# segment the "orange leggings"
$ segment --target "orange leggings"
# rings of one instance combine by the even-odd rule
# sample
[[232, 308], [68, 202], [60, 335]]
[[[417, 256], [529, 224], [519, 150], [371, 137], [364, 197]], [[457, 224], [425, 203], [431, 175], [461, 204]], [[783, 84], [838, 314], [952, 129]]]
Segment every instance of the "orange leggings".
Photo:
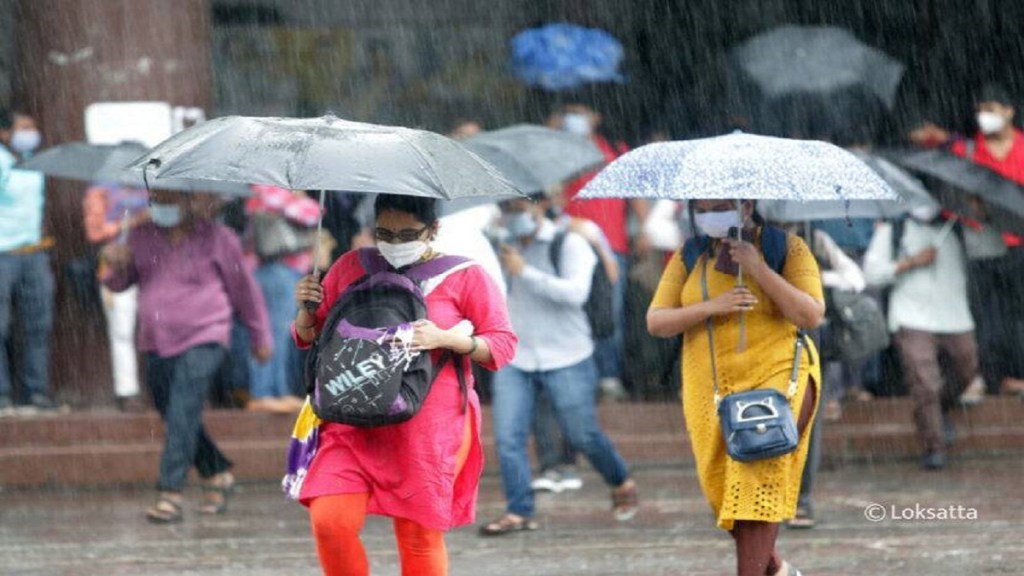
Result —
[[[310, 502], [309, 509], [313, 532], [321, 565], [326, 576], [369, 576], [369, 562], [359, 536], [367, 515], [368, 493], [331, 495], [315, 498]], [[393, 522], [403, 576], [445, 576], [448, 572], [448, 561], [443, 532], [426, 528], [412, 520], [394, 517]], [[456, 477], [467, 459], [472, 442], [472, 427], [468, 414], [463, 439], [456, 457]]]

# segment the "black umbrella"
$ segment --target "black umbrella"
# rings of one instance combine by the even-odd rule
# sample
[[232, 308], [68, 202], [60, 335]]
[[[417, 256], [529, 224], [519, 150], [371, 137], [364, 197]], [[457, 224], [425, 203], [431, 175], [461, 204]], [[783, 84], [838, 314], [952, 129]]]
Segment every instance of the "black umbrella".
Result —
[[[928, 188], [944, 206], [970, 217], [976, 217], [1004, 232], [1024, 233], [1024, 188], [1012, 181], [987, 168], [943, 150], [888, 150], [881, 153], [896, 164], [915, 174], [924, 181]], [[976, 214], [975, 207], [978, 200], [983, 202], [985, 215]]]
[[758, 35], [731, 49], [728, 55], [728, 71], [731, 95], [746, 107], [751, 120], [774, 133], [787, 136], [817, 137], [824, 132], [851, 128], [893, 106], [904, 66], [881, 51], [863, 43], [847, 30], [833, 27], [787, 25]]

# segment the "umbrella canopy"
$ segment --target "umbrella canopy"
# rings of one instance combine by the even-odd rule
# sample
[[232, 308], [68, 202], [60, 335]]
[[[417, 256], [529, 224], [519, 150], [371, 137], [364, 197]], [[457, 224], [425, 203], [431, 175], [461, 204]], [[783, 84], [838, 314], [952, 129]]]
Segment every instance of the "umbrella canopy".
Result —
[[556, 23], [519, 32], [511, 41], [511, 68], [516, 77], [529, 86], [535, 86], [552, 91], [565, 90], [596, 82], [621, 82], [625, 80], [618, 70], [624, 54], [621, 42], [604, 30], [563, 23]]
[[883, 153], [896, 164], [923, 178], [930, 190], [943, 205], [968, 216], [976, 216], [974, 203], [980, 199], [985, 205], [985, 222], [1005, 232], [1024, 233], [1024, 188], [1012, 181], [985, 167], [942, 150], [888, 150]]
[[880, 156], [860, 151], [850, 151], [879, 175], [899, 196], [899, 200], [852, 200], [848, 202], [817, 202], [803, 203], [781, 200], [769, 200], [758, 203], [758, 211], [768, 220], [778, 222], [799, 222], [806, 221], [857, 218], [889, 219], [898, 217], [917, 207], [924, 206], [937, 206], [938, 204], [919, 180]]
[[874, 171], [850, 152], [825, 142], [794, 140], [736, 133], [724, 136], [693, 140], [649, 144], [635, 149], [609, 164], [582, 191], [576, 198], [654, 198], [680, 200], [689, 199], [731, 199], [815, 201], [841, 201], [887, 199], [895, 201], [898, 197]]
[[728, 53], [726, 69], [731, 99], [750, 119], [758, 130], [777, 135], [811, 137], [839, 132], [857, 132], [881, 119], [894, 105], [899, 84], [906, 67], [883, 52], [863, 43], [847, 30], [833, 27], [788, 25], [760, 34], [732, 48]]
[[524, 192], [534, 192], [564, 182], [601, 165], [605, 161], [602, 152], [590, 139], [566, 132], [537, 125], [521, 124], [482, 133], [463, 141], [467, 147], [496, 166], [513, 181], [517, 183], [516, 171], [525, 170], [535, 183], [535, 188], [518, 187]]
[[830, 94], [861, 86], [882, 101], [889, 110], [893, 107], [898, 86], [905, 68], [885, 53], [861, 42], [847, 30], [833, 27], [787, 25], [753, 37], [731, 50], [730, 57], [734, 65], [769, 98], [801, 93]]
[[185, 177], [194, 179], [274, 185], [299, 190], [338, 190], [363, 193], [386, 193], [447, 199], [466, 197], [518, 194], [517, 190], [493, 167], [455, 141], [432, 132], [348, 121], [332, 116], [317, 118], [270, 118], [231, 116], [210, 120], [176, 134], [133, 162], [131, 169], [141, 172], [147, 169], [153, 183], [165, 178]]
[[[124, 142], [114, 145], [91, 144], [84, 142], [72, 142], [49, 148], [21, 163], [20, 168], [37, 171], [52, 177], [93, 182], [108, 182], [141, 189], [147, 185], [140, 173], [127, 171], [126, 167], [134, 160], [148, 151], [147, 147], [137, 142]], [[190, 192], [210, 192], [233, 196], [247, 196], [251, 193], [246, 185], [227, 182], [201, 181], [178, 178], [160, 180], [158, 187], [154, 182], [153, 188]]]

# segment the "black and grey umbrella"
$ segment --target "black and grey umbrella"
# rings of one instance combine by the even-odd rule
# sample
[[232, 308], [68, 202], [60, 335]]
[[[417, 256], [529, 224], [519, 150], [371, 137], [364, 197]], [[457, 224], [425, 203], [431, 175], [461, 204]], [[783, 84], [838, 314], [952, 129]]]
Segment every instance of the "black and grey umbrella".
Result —
[[851, 127], [850, 121], [861, 123], [880, 109], [892, 109], [905, 67], [885, 53], [862, 42], [847, 30], [835, 27], [787, 25], [759, 34], [729, 50], [727, 70], [732, 97], [746, 105], [752, 121], [764, 123], [767, 128], [785, 135], [809, 131], [812, 137], [824, 131]]
[[[37, 171], [56, 178], [112, 183], [141, 189], [147, 186], [142, 174], [126, 170], [127, 166], [150, 149], [139, 142], [124, 142], [114, 145], [71, 142], [46, 149], [20, 164], [20, 168]], [[248, 186], [239, 183], [191, 180], [180, 178], [161, 180], [156, 188], [179, 191], [211, 192], [231, 196], [250, 196]]]
[[[881, 153], [896, 164], [911, 172], [923, 180], [932, 194], [945, 206], [969, 217], [976, 217], [1004, 232], [1024, 233], [1024, 187], [987, 168], [943, 150], [888, 150]], [[979, 200], [984, 204], [984, 215], [978, 215], [975, 210]]]
[[601, 151], [590, 139], [566, 132], [536, 125], [521, 124], [482, 133], [464, 141], [466, 146], [493, 164], [514, 181], [518, 174], [524, 172], [532, 179], [534, 186], [540, 186], [535, 190], [520, 189], [525, 192], [537, 191], [569, 180], [603, 164], [605, 159]]

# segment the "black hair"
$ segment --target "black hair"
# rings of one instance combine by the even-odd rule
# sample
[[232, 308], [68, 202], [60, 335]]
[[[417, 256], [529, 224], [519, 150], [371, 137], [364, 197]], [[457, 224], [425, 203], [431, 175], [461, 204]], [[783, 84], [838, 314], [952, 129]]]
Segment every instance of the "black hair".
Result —
[[1013, 106], [1013, 101], [1008, 90], [1000, 84], [996, 83], [985, 83], [977, 93], [975, 99], [975, 104], [980, 104], [986, 102], [995, 102], [1007, 106]]
[[13, 125], [15, 113], [13, 110], [5, 108], [0, 108], [0, 130], [9, 130]]
[[421, 222], [428, 226], [432, 226], [438, 221], [436, 199], [432, 198], [390, 194], [378, 194], [374, 203], [374, 214], [378, 217], [381, 213], [389, 210], [413, 215]]

